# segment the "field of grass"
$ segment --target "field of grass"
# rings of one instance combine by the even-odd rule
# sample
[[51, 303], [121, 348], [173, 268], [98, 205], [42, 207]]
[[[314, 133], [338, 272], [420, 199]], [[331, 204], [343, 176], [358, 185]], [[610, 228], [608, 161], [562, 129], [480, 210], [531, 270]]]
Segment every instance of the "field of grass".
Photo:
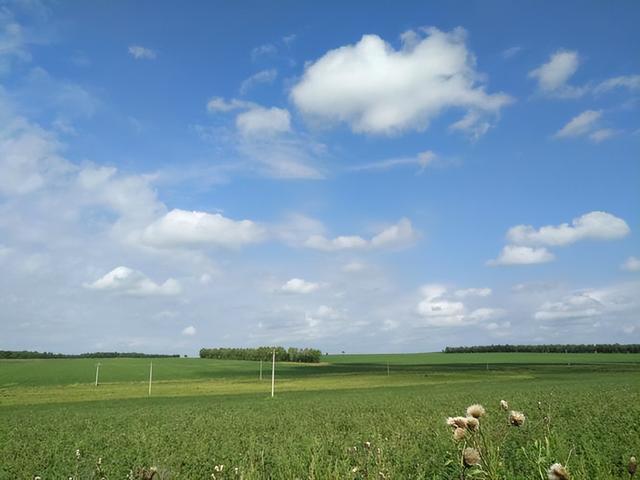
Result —
[[[270, 365], [264, 364], [264, 381], [258, 381], [258, 362], [166, 358], [154, 360], [154, 384], [151, 398], [147, 389], [149, 359], [0, 360], [0, 479], [41, 479], [94, 478], [125, 479], [133, 469], [133, 478], [143, 478], [142, 468], [157, 467], [156, 479], [242, 479], [460, 479], [456, 453], [458, 447], [443, 419], [463, 413], [468, 404], [483, 403], [487, 409], [486, 424], [498, 425], [493, 441], [501, 443], [501, 476], [506, 479], [545, 479], [538, 464], [567, 463], [574, 479], [625, 479], [628, 456], [640, 454], [640, 355], [574, 354], [412, 354], [408, 355], [343, 355], [326, 357], [321, 365], [277, 364], [276, 398], [270, 398]], [[527, 416], [524, 426], [509, 428], [498, 403], [503, 398]], [[101, 386], [93, 386], [97, 362], [101, 364]], [[222, 473], [214, 469], [224, 464]]]

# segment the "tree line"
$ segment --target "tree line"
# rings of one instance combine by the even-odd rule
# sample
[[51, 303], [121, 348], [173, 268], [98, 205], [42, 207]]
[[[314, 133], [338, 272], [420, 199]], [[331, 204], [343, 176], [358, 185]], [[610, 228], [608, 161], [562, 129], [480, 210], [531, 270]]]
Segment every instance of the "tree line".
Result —
[[28, 351], [14, 351], [0, 350], [0, 359], [46, 359], [69, 358], [176, 358], [181, 356], [178, 354], [164, 355], [137, 353], [139, 352], [93, 352], [78, 354], [65, 354], [48, 352]]
[[619, 344], [549, 344], [527, 345], [511, 345], [507, 344], [501, 345], [467, 346], [451, 347], [447, 346], [444, 350], [444, 353], [482, 353], [505, 352], [538, 353], [640, 353], [640, 344]]
[[273, 352], [275, 351], [276, 361], [282, 361], [308, 363], [319, 363], [322, 355], [320, 350], [309, 348], [290, 348], [262, 346], [254, 348], [202, 348], [200, 351], [200, 358], [239, 360], [251, 360], [255, 361], [260, 360], [271, 360]]

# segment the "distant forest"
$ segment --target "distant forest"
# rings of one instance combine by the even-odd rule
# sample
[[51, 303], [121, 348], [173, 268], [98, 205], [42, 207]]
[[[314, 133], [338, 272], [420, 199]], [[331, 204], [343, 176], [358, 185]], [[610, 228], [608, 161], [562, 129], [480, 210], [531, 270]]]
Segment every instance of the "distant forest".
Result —
[[301, 349], [297, 348], [269, 347], [268, 346], [253, 348], [202, 348], [200, 351], [200, 358], [239, 360], [271, 360], [275, 349], [276, 361], [285, 361], [305, 363], [319, 363], [321, 358], [322, 352], [316, 349], [306, 348]]
[[169, 357], [174, 358], [180, 357], [180, 354], [164, 355], [148, 354], [133, 352], [96, 352], [77, 354], [64, 354], [48, 352], [26, 351], [10, 351], [0, 350], [0, 359], [46, 359], [69, 358], [165, 358]]
[[539, 353], [640, 353], [640, 344], [551, 344], [529, 345], [506, 345], [466, 346], [468, 347], [446, 347], [443, 353], [477, 353], [510, 352]]

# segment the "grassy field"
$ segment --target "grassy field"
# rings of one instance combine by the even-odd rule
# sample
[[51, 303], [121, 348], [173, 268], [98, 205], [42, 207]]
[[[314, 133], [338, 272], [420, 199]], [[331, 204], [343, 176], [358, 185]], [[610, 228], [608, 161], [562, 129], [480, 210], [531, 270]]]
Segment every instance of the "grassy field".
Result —
[[[258, 381], [258, 362], [155, 358], [152, 397], [147, 397], [149, 359], [0, 360], [0, 479], [29, 479], [92, 478], [125, 479], [133, 469], [133, 478], [143, 478], [142, 468], [157, 467], [156, 479], [208, 479], [212, 478], [275, 479], [384, 479], [443, 479], [461, 478], [456, 453], [458, 447], [443, 419], [462, 414], [469, 403], [483, 403], [487, 409], [486, 434], [501, 447], [500, 479], [546, 479], [545, 469], [554, 461], [567, 462], [574, 479], [624, 479], [629, 456], [640, 454], [640, 355], [578, 354], [411, 354], [403, 355], [329, 355], [321, 365], [277, 364], [276, 398], [270, 398], [269, 365], [264, 366], [264, 381]], [[509, 428], [498, 403], [503, 398], [528, 417], [522, 428]], [[93, 386], [97, 362], [101, 363], [101, 386]], [[224, 464], [222, 473], [214, 469]]]

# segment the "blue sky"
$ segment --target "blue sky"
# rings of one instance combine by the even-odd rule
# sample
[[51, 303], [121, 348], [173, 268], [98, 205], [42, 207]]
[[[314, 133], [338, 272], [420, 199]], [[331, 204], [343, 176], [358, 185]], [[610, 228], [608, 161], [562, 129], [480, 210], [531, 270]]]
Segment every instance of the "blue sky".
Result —
[[230, 2], [177, 5], [167, 2], [43, 2], [34, 0], [0, 2], [0, 303], [1, 348], [75, 352], [99, 350], [194, 353], [202, 346], [294, 345], [349, 352], [434, 351], [449, 345], [496, 343], [640, 342], [640, 190], [640, 64], [637, 53], [640, 8], [635, 2], [408, 2], [399, 7], [380, 3]]

